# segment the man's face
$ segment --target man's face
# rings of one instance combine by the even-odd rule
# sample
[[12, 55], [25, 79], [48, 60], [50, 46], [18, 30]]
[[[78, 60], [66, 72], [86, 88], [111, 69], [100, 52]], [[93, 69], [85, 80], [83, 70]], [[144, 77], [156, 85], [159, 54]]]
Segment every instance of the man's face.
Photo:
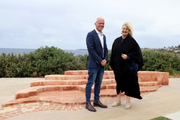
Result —
[[99, 19], [95, 24], [96, 28], [99, 32], [103, 32], [102, 31], [104, 27], [104, 20], [103, 19]]

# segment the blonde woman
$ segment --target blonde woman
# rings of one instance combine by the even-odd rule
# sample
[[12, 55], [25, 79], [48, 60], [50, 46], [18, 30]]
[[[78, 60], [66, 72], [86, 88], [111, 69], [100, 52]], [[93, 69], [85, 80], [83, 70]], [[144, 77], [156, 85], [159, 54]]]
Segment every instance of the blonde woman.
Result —
[[137, 72], [143, 65], [143, 61], [142, 57], [141, 50], [138, 44], [133, 37], [133, 30], [131, 24], [128, 22], [127, 22], [123, 24], [121, 34], [123, 35], [115, 39], [115, 40], [112, 46], [111, 56], [110, 63], [110, 69], [112, 69], [114, 71], [116, 83], [117, 101], [112, 104], [113, 107], [115, 107], [119, 105], [121, 105], [121, 93], [124, 92], [126, 96], [126, 103], [125, 108], [131, 108], [130, 97], [133, 97], [138, 99], [142, 99], [141, 95], [140, 97], [140, 92], [139, 88]]

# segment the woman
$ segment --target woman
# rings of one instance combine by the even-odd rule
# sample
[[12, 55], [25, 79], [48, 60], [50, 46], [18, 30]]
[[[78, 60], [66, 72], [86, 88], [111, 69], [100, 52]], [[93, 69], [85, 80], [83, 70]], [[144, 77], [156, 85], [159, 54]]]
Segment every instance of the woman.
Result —
[[117, 101], [112, 104], [113, 107], [117, 106], [121, 104], [121, 93], [124, 92], [125, 92], [126, 98], [126, 103], [125, 108], [131, 108], [130, 99], [130, 97], [133, 97], [138, 99], [142, 99], [141, 95], [140, 97], [140, 92], [139, 88], [137, 72], [143, 65], [143, 61], [142, 57], [141, 50], [138, 44], [133, 37], [132, 28], [131, 24], [128, 22], [127, 22], [123, 24], [122, 29], [122, 33], [121, 31], [122, 36], [117, 38], [114, 42], [112, 46], [111, 56], [110, 63], [110, 69], [114, 71], [116, 83]]

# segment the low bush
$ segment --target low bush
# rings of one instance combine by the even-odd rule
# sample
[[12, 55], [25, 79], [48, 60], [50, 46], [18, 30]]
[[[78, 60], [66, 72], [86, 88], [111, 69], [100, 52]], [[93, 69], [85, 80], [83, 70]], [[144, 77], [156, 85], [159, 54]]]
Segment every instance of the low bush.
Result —
[[[55, 74], [64, 74], [64, 71], [71, 70], [87, 70], [87, 62], [88, 64], [87, 58], [88, 54], [74, 56], [74, 54], [72, 53], [64, 52], [62, 49], [54, 47], [50, 47], [44, 46], [46, 47], [41, 47], [33, 52], [31, 52], [28, 54], [22, 54], [24, 55], [18, 54], [19, 55], [12, 53], [8, 54], [2, 53], [0, 56], [0, 77], [41, 77], [46, 75]], [[171, 74], [178, 74], [180, 70], [180, 60], [176, 54], [163, 53], [155, 51], [148, 50], [144, 50], [143, 52], [142, 50], [143, 61], [144, 59], [144, 65], [141, 70], [144, 71], [157, 71], [168, 72]], [[109, 70], [109, 62], [108, 62], [106, 66], [105, 65], [105, 70]], [[108, 55], [108, 61], [109, 61], [111, 56], [111, 52], [109, 52]]]
[[144, 71], [155, 71], [168, 72], [172, 75], [174, 70], [179, 71], [180, 71], [180, 60], [176, 54], [164, 53], [156, 51], [152, 52], [154, 51], [149, 50], [145, 50], [143, 51], [142, 52], [143, 59], [144, 61], [144, 65], [141, 70]]
[[45, 46], [47, 47], [42, 47], [36, 50], [34, 51], [36, 52], [31, 52], [28, 54], [18, 55], [13, 53], [9, 54], [2, 53], [0, 57], [0, 77], [39, 77], [52, 74], [64, 74], [64, 71], [69, 70], [78, 70], [87, 69], [85, 58], [88, 55], [79, 57], [73, 55], [73, 53], [64, 52], [64, 51], [58, 48], [51, 46], [53, 47], [49, 47]]

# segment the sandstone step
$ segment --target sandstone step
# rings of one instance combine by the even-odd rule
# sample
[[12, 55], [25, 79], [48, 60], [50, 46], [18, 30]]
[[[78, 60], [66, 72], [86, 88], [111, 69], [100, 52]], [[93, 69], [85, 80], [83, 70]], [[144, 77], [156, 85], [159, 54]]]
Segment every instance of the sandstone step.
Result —
[[[141, 82], [154, 81], [158, 81], [158, 84], [161, 85], [168, 85], [169, 83], [169, 73], [167, 72], [149, 71], [138, 71], [138, 81]], [[78, 70], [76, 71], [65, 71], [65, 75], [87, 75], [88, 73], [88, 71], [86, 70]], [[104, 74], [104, 76], [112, 76], [109, 78], [115, 79], [114, 78], [114, 74], [113, 71], [105, 71]], [[113, 75], [113, 78], [112, 77]]]
[[[22, 98], [26, 98], [32, 96], [37, 95], [42, 92], [51, 91], [65, 91], [74, 90], [81, 91], [85, 92], [85, 89], [86, 85], [47, 85], [45, 86], [37, 86], [28, 88], [20, 91], [16, 93], [15, 98], [17, 99]], [[116, 85], [114, 84], [102, 84], [101, 89], [115, 89]], [[95, 89], [92, 89], [92, 93], [93, 91]], [[94, 88], [94, 86], [91, 87]]]
[[[108, 89], [116, 89], [116, 84], [102, 84], [101, 86], [101, 90]], [[87, 85], [80, 85], [78, 86], [80, 91], [85, 92], [86, 86]], [[94, 86], [93, 84], [91, 92], [94, 92]]]
[[88, 78], [88, 75], [46, 75], [45, 78], [45, 80], [73, 80], [86, 79]]
[[149, 81], [151, 82], [146, 81], [148, 82], [139, 82], [139, 86], [158, 86], [158, 82], [157, 81], [153, 82]]
[[142, 82], [153, 81], [157, 81], [157, 72], [148, 72], [140, 71], [142, 72], [138, 72], [138, 80]]
[[[88, 75], [88, 70], [68, 70], [70, 71], [65, 71], [65, 75]], [[113, 71], [104, 71], [104, 75], [114, 75]]]
[[[66, 70], [65, 75], [46, 75], [44, 81], [40, 81], [31, 83], [31, 87], [20, 91], [15, 96], [16, 100], [3, 104], [3, 106], [7, 106], [16, 104], [34, 102], [49, 102], [65, 104], [85, 104], [85, 88], [87, 81], [88, 77], [87, 70], [80, 70], [78, 71], [67, 71]], [[145, 92], [153, 92], [157, 90], [161, 85], [168, 85], [169, 83], [169, 73], [165, 72], [144, 71], [139, 71], [138, 74], [138, 79], [140, 87], [140, 91], [141, 93]], [[106, 97], [112, 97], [116, 96], [116, 83], [114, 77], [113, 71], [105, 71], [103, 76], [103, 80], [102, 82], [100, 95], [101, 97], [105, 96]], [[92, 93], [94, 90], [94, 85], [92, 88]]]
[[[159, 83], [157, 82], [139, 82], [139, 86], [145, 86], [143, 87], [149, 86], [153, 86], [151, 87], [156, 86], [162, 86], [157, 84]], [[106, 84], [102, 85], [104, 84], [100, 85], [104, 88], [103, 86], [105, 85], [106, 86], [105, 89], [116, 89], [116, 82], [112, 83]]]
[[[86, 82], [88, 81], [82, 80], [76, 80], [76, 82], [72, 81], [65, 80], [63, 81], [59, 81], [53, 80], [55, 81], [45, 81], [33, 82], [31, 85], [32, 87], [19, 91], [16, 95], [16, 99], [29, 97], [30, 96], [36, 95], [42, 92], [49, 91], [60, 91], [73, 90], [77, 90], [85, 92]], [[103, 89], [116, 89], [116, 85], [115, 80], [111, 79], [106, 79], [108, 80], [103, 80], [101, 87], [101, 91]], [[151, 87], [156, 86], [157, 86], [158, 83], [156, 82], [139, 82], [140, 87], [153, 86]], [[92, 86], [92, 93], [94, 90], [94, 86]], [[37, 86], [40, 85], [42, 86]]]
[[[45, 102], [52, 103], [63, 104], [70, 105], [85, 104], [85, 96], [84, 92], [76, 90], [69, 90], [67, 91], [48, 91], [42, 92], [36, 95], [27, 97], [28, 98], [22, 98], [16, 99], [7, 103], [3, 104], [2, 107], [5, 107], [13, 105], [28, 103], [37, 102]], [[116, 97], [116, 90], [114, 89], [102, 89], [100, 93], [100, 97]], [[142, 86], [144, 87], [140, 87], [140, 89], [141, 93], [146, 92], [151, 92], [156, 91], [159, 87], [160, 86], [155, 86], [151, 87], [147, 86]], [[93, 101], [94, 95], [95, 94], [91, 94], [91, 101]], [[124, 95], [124, 93], [121, 94]]]
[[65, 71], [65, 73], [63, 74], [68, 75], [88, 75], [88, 70], [68, 70], [70, 71]]
[[138, 74], [138, 81], [141, 82], [154, 81], [158, 81], [158, 84], [161, 85], [168, 85], [169, 83], [169, 73], [168, 72], [164, 72], [150, 71], [139, 71]]
[[[147, 72], [142, 71], [138, 72], [138, 81], [141, 82], [145, 82], [149, 81], [153, 82], [158, 81], [158, 84], [167, 85], [169, 84], [169, 74], [165, 72]], [[88, 79], [88, 75], [46, 75], [45, 78], [45, 80], [75, 80], [84, 79]], [[103, 79], [115, 79], [115, 78], [111, 71], [106, 71], [107, 74], [103, 76]], [[108, 72], [110, 73], [108, 76]]]
[[31, 87], [20, 91], [16, 93], [15, 98], [17, 99], [21, 98], [25, 98], [36, 95], [42, 92], [51, 91], [60, 91], [75, 90], [79, 90], [79, 86], [73, 85], [48, 85], [46, 86], [41, 86]]
[[[75, 80], [84, 79], [88, 79], [88, 75], [46, 75], [45, 78], [45, 80]], [[105, 75], [104, 74], [103, 79], [114, 79], [115, 78], [114, 75]]]
[[102, 82], [102, 84], [112, 84], [116, 83], [115, 79], [103, 79]]
[[[11, 101], [2, 105], [2, 107], [7, 107], [13, 105], [28, 103], [37, 102], [45, 102], [52, 103], [63, 104], [70, 105], [85, 104], [85, 98], [86, 100], [84, 92], [80, 91], [75, 91], [69, 90], [71, 91], [48, 91], [40, 93], [39, 94], [35, 96], [31, 96], [27, 98], [22, 98]], [[111, 89], [104, 89], [106, 90], [101, 90], [100, 97], [115, 97], [116, 95], [116, 91]], [[94, 95], [95, 94], [91, 94], [91, 101], [93, 101]]]
[[157, 86], [140, 86], [140, 91], [141, 93], [146, 92], [152, 92], [157, 91], [160, 86], [159, 85]]
[[80, 80], [46, 80], [40, 81], [32, 82], [30, 86], [32, 87], [36, 86], [40, 86], [53, 85], [79, 85], [86, 84], [87, 83], [87, 79], [82, 79]]
[[[17, 93], [16, 92], [15, 98], [17, 99], [21, 98], [25, 98], [36, 95], [42, 92], [51, 91], [63, 91], [74, 90], [78, 90], [84, 92], [85, 92], [85, 89], [86, 85], [48, 85], [44, 86], [38, 86], [32, 87], [22, 90]], [[104, 89], [114, 89], [116, 88], [116, 84], [102, 84], [101, 86], [101, 90]], [[94, 86], [92, 86], [92, 93], [94, 90]]]
[[[152, 92], [157, 90], [160, 86], [158, 85], [156, 86], [140, 86], [140, 92]], [[116, 84], [110, 84], [106, 85], [101, 85], [101, 90], [108, 89], [114, 89], [115, 91], [116, 87]], [[85, 87], [87, 86], [83, 85], [80, 85], [79, 88], [80, 91], [85, 92]], [[92, 86], [92, 88], [91, 92], [94, 92], [94, 86]]]
[[[87, 79], [83, 79], [79, 80], [47, 80], [32, 82], [30, 85], [31, 87], [38, 86], [55, 85], [85, 85], [87, 83]], [[108, 84], [115, 83], [115, 80], [113, 79], [103, 79], [102, 84]]]
[[[87, 79], [83, 79], [79, 80], [47, 80], [32, 82], [30, 85], [31, 87], [38, 86], [54, 85], [85, 85], [87, 83]], [[154, 86], [158, 85], [158, 82], [153, 82], [149, 81], [151, 82], [139, 82], [139, 85], [142, 86]], [[116, 79], [103, 79], [102, 82], [102, 84], [109, 84], [116, 83], [115, 80]]]

